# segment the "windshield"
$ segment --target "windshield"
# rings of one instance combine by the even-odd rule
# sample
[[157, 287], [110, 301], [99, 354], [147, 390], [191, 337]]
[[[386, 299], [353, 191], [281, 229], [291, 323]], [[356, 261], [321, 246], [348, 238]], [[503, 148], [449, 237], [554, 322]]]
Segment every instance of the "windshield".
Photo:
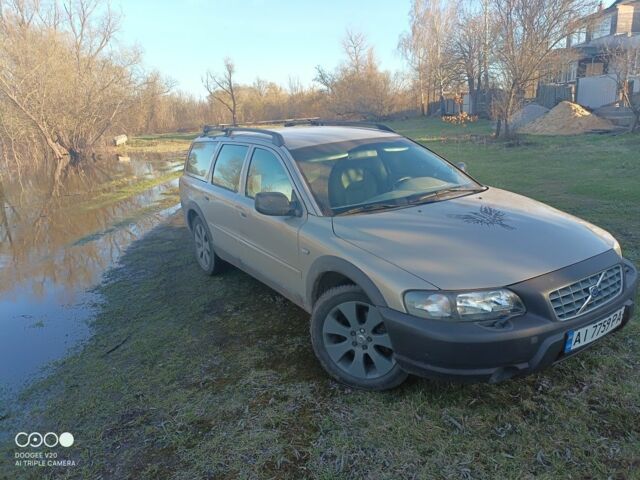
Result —
[[317, 202], [326, 216], [358, 211], [391, 208], [425, 202], [444, 192], [465, 192], [479, 190], [484, 188], [447, 162], [420, 145], [403, 138], [390, 140], [386, 138], [366, 139], [318, 145], [291, 150], [293, 156], [305, 178]]

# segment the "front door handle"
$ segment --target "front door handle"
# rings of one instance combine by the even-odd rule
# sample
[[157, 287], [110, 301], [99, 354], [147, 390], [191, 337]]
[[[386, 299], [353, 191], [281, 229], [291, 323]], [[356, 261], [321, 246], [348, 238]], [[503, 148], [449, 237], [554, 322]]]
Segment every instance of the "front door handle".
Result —
[[245, 211], [241, 210], [240, 209], [239, 213], [241, 217], [246, 218], [247, 218], [247, 213]]
[[210, 200], [209, 196], [205, 195], [204, 198], [207, 202], [208, 201]]

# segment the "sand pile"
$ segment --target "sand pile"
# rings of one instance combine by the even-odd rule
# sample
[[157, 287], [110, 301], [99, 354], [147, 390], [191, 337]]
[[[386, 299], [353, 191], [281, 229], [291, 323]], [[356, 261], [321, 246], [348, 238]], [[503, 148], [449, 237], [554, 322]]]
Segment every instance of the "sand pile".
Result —
[[586, 133], [593, 130], [609, 130], [614, 128], [614, 125], [609, 121], [591, 113], [579, 105], [567, 101], [563, 101], [557, 105], [547, 113], [541, 116], [535, 120], [519, 128], [519, 132], [528, 134], [549, 135], [570, 135]]
[[532, 122], [547, 113], [549, 109], [535, 103], [530, 103], [514, 114], [513, 115], [510, 120], [510, 124], [512, 129], [519, 130], [524, 126]]

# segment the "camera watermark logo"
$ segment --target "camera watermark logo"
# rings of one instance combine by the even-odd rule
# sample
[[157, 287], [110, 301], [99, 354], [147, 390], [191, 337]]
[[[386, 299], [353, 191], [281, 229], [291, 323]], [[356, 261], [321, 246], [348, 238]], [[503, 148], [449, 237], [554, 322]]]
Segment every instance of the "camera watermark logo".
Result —
[[15, 466], [24, 468], [43, 467], [76, 467], [76, 460], [72, 458], [65, 458], [64, 454], [60, 455], [55, 449], [61, 447], [66, 449], [74, 445], [75, 441], [74, 435], [69, 432], [58, 433], [54, 432], [18, 432], [14, 438], [15, 444], [17, 448], [14, 454]]
[[58, 445], [66, 448], [71, 447], [74, 443], [74, 436], [68, 432], [64, 432], [59, 435], [54, 432], [48, 432], [43, 434], [38, 432], [26, 433], [28, 432], [19, 432], [15, 437], [15, 443], [18, 447], [23, 448], [31, 447], [32, 448], [39, 448], [43, 446], [51, 448], [58, 446]]

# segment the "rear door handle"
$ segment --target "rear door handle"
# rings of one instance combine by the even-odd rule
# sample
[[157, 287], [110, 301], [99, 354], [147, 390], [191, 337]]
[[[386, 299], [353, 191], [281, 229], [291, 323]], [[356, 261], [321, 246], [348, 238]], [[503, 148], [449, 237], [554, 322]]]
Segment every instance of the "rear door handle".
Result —
[[208, 201], [210, 200], [209, 196], [205, 195], [204, 198], [207, 202]]

